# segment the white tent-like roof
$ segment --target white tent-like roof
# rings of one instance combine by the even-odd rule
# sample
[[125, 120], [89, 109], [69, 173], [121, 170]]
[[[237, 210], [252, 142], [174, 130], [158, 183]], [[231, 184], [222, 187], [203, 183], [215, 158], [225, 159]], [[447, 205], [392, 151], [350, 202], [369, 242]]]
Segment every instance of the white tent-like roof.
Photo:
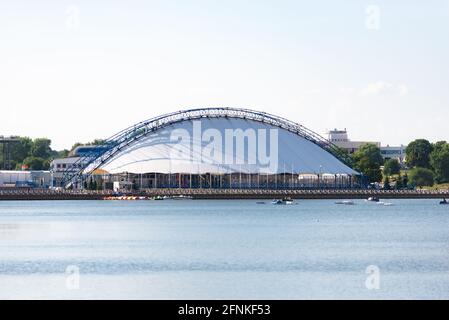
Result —
[[247, 119], [227, 117], [206, 117], [198, 119], [187, 119], [170, 124], [148, 133], [142, 138], [131, 143], [117, 152], [99, 167], [111, 173], [129, 172], [138, 174], [155, 172], [162, 173], [190, 173], [194, 174], [243, 172], [248, 173], [310, 173], [345, 174], [352, 175], [357, 173], [319, 145], [291, 131], [266, 123]]

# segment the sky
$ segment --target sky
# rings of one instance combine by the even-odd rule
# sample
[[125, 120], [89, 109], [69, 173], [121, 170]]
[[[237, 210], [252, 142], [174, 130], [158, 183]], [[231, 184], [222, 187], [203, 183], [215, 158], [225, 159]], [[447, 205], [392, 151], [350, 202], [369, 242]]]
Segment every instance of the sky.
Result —
[[106, 138], [137, 122], [169, 112], [196, 107], [244, 107], [276, 114], [297, 122], [323, 135], [331, 128], [347, 129], [351, 140], [381, 141], [384, 146], [406, 144], [418, 137], [434, 141], [449, 140], [449, 0], [378, 0], [289, 1], [235, 0], [87, 1], [81, 0], [63, 1], [0, 0], [0, 135], [15, 135], [50, 138], [54, 149], [70, 148], [75, 142], [87, 142], [97, 138]]

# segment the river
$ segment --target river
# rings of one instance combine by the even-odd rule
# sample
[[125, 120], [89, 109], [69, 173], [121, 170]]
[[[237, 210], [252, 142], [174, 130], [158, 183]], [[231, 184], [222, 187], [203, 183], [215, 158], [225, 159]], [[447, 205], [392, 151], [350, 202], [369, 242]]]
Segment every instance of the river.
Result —
[[258, 204], [256, 200], [166, 200], [162, 201], [0, 201], [0, 298], [5, 299], [335, 299], [449, 299], [449, 206], [442, 206], [435, 200], [388, 200], [394, 205], [386, 206], [355, 199], [355, 205], [338, 205], [329, 200], [302, 200], [289, 205]]

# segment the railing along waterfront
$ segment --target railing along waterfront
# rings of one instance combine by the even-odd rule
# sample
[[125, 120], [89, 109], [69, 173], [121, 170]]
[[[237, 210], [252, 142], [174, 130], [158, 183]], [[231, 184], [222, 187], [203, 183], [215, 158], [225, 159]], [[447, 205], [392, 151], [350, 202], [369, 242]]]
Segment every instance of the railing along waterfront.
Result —
[[248, 189], [175, 189], [166, 188], [162, 189], [147, 189], [139, 191], [133, 191], [118, 193], [111, 190], [92, 191], [90, 190], [71, 190], [31, 189], [0, 189], [0, 200], [64, 200], [78, 199], [83, 200], [89, 200], [102, 199], [114, 195], [121, 194], [125, 195], [146, 196], [150, 198], [156, 196], [167, 196], [184, 195], [199, 199], [267, 199], [287, 196], [299, 199], [343, 199], [348, 198], [361, 199], [373, 196], [381, 198], [449, 198], [449, 190], [385, 190], [363, 189], [319, 189], [299, 190], [283, 189], [285, 190]]

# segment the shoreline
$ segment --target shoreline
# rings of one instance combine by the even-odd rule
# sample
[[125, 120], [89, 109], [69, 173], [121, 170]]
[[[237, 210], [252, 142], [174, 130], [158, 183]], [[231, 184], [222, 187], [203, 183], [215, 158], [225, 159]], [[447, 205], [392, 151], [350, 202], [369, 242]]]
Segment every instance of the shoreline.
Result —
[[[285, 197], [289, 197], [293, 199], [330, 199], [334, 200], [351, 199], [366, 199], [370, 197], [377, 197], [383, 199], [438, 199], [449, 198], [449, 190], [440, 191], [430, 190], [371, 190], [367, 189], [339, 190], [320, 189], [300, 190], [276, 190], [254, 189], [148, 189], [144, 191], [124, 193], [122, 194], [126, 196], [143, 196], [147, 197], [164, 196], [177, 196], [181, 195], [194, 199], [227, 200], [250, 199], [273, 199]], [[115, 194], [111, 191], [75, 191], [67, 190], [59, 191], [44, 189], [38, 189], [22, 190], [18, 189], [8, 190], [0, 190], [0, 201], [29, 200], [102, 200]]]

